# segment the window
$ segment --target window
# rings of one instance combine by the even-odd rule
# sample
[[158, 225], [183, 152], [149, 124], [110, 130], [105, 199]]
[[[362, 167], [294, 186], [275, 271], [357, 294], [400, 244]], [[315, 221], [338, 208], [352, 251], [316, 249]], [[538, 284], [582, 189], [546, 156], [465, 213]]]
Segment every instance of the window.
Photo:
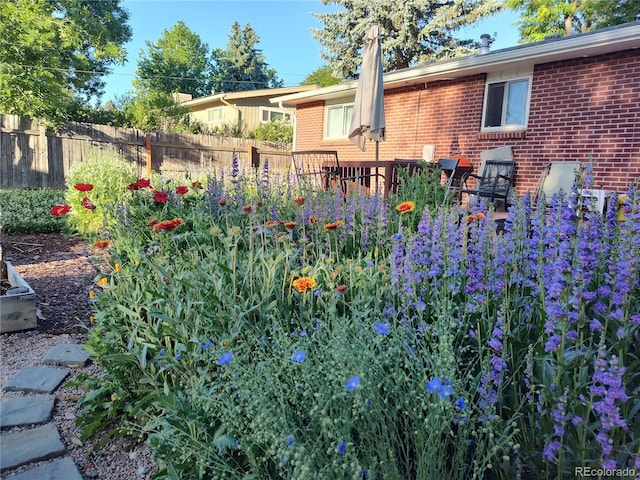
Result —
[[348, 104], [344, 104], [327, 106], [325, 112], [325, 138], [342, 138], [347, 137], [353, 111], [354, 107], [353, 103]]
[[291, 114], [278, 110], [261, 107], [261, 120], [260, 118], [261, 123], [268, 123], [274, 121], [291, 121]]
[[500, 75], [498, 80], [496, 74], [487, 78], [485, 94], [485, 101], [482, 126], [484, 131], [523, 129], [527, 124], [530, 93], [531, 77], [510, 78]]
[[223, 123], [224, 121], [224, 108], [222, 107], [218, 107], [216, 108], [208, 109], [207, 112], [207, 122], [210, 123]]

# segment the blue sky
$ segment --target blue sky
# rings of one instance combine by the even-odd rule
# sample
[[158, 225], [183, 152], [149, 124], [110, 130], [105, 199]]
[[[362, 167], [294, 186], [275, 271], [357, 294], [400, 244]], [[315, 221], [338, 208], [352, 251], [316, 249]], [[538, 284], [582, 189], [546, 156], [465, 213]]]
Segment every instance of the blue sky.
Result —
[[[132, 39], [125, 46], [128, 52], [128, 61], [125, 66], [113, 68], [113, 73], [106, 77], [106, 88], [103, 103], [130, 91], [141, 49], [146, 50], [145, 40], [154, 43], [162, 36], [163, 30], [170, 30], [180, 19], [211, 48], [226, 48], [231, 26], [237, 20], [242, 28], [248, 22], [259, 36], [258, 48], [262, 50], [270, 67], [274, 68], [286, 86], [297, 86], [313, 71], [326, 63], [320, 58], [321, 45], [312, 37], [311, 28], [322, 28], [321, 24], [311, 13], [324, 13], [336, 9], [335, 5], [325, 6], [318, 0], [151, 0], [125, 0], [121, 5], [130, 12], [129, 24], [133, 32]], [[517, 31], [513, 25], [517, 19], [516, 15], [503, 13], [485, 20], [477, 25], [460, 33], [460, 37], [479, 39], [482, 33], [488, 33], [496, 37], [492, 50], [517, 45]]]

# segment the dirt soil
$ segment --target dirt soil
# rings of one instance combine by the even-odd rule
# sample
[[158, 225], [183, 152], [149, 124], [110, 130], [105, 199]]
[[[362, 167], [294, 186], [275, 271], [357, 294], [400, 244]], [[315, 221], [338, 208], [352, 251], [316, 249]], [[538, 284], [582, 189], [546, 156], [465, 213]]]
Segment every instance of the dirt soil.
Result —
[[88, 293], [94, 286], [94, 281], [99, 272], [99, 267], [104, 258], [104, 253], [96, 249], [86, 240], [59, 234], [13, 234], [0, 237], [1, 259], [12, 263], [15, 269], [36, 293], [36, 307], [38, 311], [38, 331], [56, 335], [68, 333], [84, 333], [89, 325], [92, 311]]

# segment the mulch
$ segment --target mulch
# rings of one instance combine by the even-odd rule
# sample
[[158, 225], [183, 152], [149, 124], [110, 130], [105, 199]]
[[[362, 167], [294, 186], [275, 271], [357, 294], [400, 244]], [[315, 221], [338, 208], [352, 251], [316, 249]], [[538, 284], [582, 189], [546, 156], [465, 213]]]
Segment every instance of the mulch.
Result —
[[90, 324], [92, 309], [89, 299], [89, 291], [95, 287], [94, 280], [99, 273], [98, 267], [101, 255], [95, 251], [88, 241], [80, 238], [55, 233], [51, 234], [15, 234], [3, 235], [0, 239], [0, 259], [10, 262], [17, 272], [36, 293], [36, 306], [38, 313], [38, 330], [49, 334], [85, 333]]

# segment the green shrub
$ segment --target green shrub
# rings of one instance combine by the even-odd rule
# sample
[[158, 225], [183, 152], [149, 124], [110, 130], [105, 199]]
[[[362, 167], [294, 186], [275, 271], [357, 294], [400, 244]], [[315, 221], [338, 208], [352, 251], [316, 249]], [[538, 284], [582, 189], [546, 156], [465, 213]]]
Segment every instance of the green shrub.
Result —
[[293, 143], [293, 126], [291, 122], [285, 121], [273, 121], [268, 123], [259, 125], [252, 133], [249, 137], [258, 140], [282, 143]]
[[37, 233], [60, 232], [64, 226], [64, 221], [51, 215], [51, 209], [54, 205], [64, 203], [64, 191], [51, 189], [23, 189], [21, 190], [10, 190], [0, 191], [0, 230], [4, 233]]
[[[135, 166], [124, 161], [120, 155], [113, 150], [102, 150], [94, 149], [89, 152], [88, 158], [71, 166], [67, 180], [66, 203], [72, 207], [67, 215], [68, 225], [71, 230], [85, 236], [97, 235], [101, 229], [114, 220], [114, 207], [116, 203], [123, 201], [127, 192], [127, 186], [137, 180], [137, 171]], [[91, 186], [90, 191], [80, 191], [81, 185]]]

